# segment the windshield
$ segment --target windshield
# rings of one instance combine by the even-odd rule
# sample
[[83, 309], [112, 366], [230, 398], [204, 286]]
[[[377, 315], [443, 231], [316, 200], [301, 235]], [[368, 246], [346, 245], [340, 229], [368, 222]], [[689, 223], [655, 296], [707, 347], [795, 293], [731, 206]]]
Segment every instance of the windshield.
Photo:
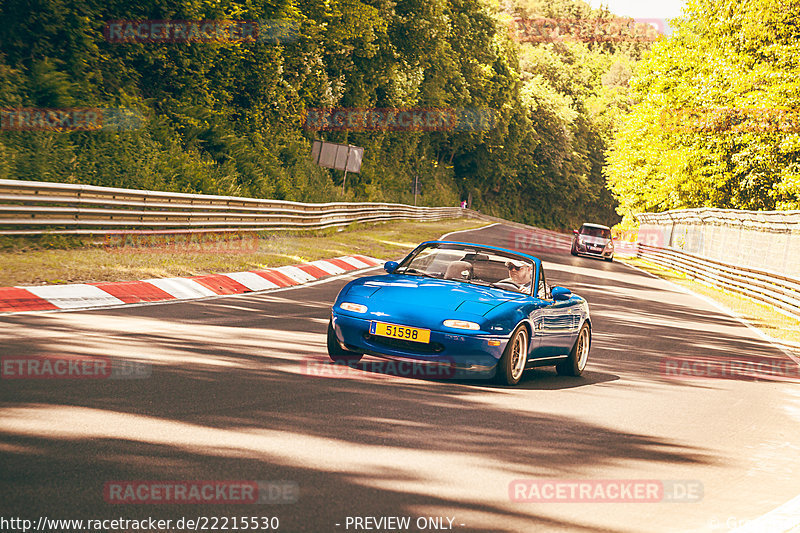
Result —
[[580, 232], [582, 235], [594, 237], [598, 237], [607, 239], [611, 239], [611, 233], [610, 229], [585, 226], [583, 226]]
[[395, 271], [397, 273], [425, 276], [494, 287], [529, 294], [534, 270], [532, 261], [514, 255], [481, 248], [458, 245], [442, 245], [434, 244], [421, 249], [401, 263]]

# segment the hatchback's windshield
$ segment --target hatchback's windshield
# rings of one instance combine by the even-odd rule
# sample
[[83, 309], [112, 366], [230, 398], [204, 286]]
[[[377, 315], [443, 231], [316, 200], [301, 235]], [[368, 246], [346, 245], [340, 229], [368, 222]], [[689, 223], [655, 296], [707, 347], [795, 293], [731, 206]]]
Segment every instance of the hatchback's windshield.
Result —
[[607, 239], [611, 239], [611, 233], [609, 229], [586, 226], [583, 226], [580, 232], [582, 235], [594, 237], [598, 237]]
[[508, 255], [478, 247], [467, 247], [456, 245], [432, 245], [422, 249], [406, 260], [396, 269], [396, 273], [419, 275], [489, 286], [529, 294], [534, 270], [532, 262], [518, 256]]

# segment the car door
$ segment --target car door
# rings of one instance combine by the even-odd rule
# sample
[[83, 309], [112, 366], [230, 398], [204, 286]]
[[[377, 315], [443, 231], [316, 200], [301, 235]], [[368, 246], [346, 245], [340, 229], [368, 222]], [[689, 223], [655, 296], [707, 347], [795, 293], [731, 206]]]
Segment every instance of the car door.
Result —
[[534, 358], [547, 358], [568, 354], [572, 346], [575, 326], [574, 302], [566, 301], [556, 301], [552, 299], [543, 268], [540, 266], [538, 278], [536, 296], [546, 304], [539, 309], [532, 318], [538, 342], [534, 352]]

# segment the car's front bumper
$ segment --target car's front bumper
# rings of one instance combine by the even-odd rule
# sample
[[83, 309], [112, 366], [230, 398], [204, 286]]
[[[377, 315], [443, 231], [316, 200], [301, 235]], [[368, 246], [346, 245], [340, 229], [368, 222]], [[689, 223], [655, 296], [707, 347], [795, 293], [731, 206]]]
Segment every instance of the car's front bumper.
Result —
[[398, 340], [377, 336], [370, 333], [370, 325], [373, 319], [359, 318], [332, 312], [332, 322], [336, 337], [342, 346], [347, 350], [400, 361], [437, 365], [449, 370], [439, 372], [439, 377], [462, 378], [491, 378], [495, 373], [497, 363], [504, 351], [509, 339], [504, 336], [431, 330], [429, 342], [425, 344]]
[[607, 246], [601, 246], [599, 247], [588, 244], [583, 244], [575, 243], [575, 250], [577, 254], [606, 258], [613, 257], [614, 251], [613, 247]]

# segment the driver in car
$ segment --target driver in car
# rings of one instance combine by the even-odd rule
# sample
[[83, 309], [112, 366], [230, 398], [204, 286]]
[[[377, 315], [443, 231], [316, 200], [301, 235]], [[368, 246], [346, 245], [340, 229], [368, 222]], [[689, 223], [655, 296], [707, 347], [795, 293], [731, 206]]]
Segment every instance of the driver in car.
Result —
[[508, 269], [510, 277], [502, 281], [511, 281], [519, 286], [520, 290], [527, 293], [530, 293], [532, 278], [531, 274], [532, 270], [531, 265], [520, 261], [508, 260], [505, 265]]

